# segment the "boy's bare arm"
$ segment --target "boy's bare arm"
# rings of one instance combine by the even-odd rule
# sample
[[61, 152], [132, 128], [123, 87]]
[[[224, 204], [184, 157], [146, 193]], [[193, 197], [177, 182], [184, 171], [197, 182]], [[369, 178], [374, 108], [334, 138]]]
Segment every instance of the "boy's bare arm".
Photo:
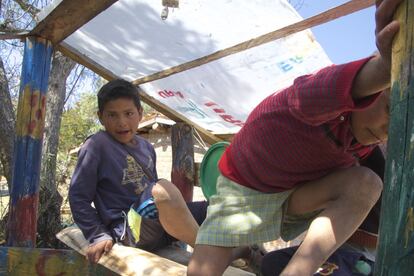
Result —
[[379, 92], [389, 87], [390, 87], [390, 78], [392, 42], [394, 37], [398, 31], [400, 26], [399, 22], [393, 19], [394, 12], [402, 0], [377, 0], [376, 3], [377, 8], [375, 16], [376, 22], [376, 28], [375, 32], [376, 38], [376, 43], [379, 53], [365, 64], [355, 78], [352, 90], [352, 94], [354, 99], [362, 98]]

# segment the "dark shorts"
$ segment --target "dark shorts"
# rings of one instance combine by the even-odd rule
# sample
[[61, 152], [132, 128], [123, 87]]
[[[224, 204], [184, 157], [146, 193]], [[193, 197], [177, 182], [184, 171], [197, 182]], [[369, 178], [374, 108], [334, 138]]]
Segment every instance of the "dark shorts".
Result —
[[[374, 263], [364, 257], [363, 253], [350, 249], [340, 248], [335, 251], [314, 275], [350, 276], [351, 275], [355, 276], [372, 275]], [[261, 271], [263, 276], [270, 276], [279, 275], [287, 265], [290, 260], [298, 248], [297, 246], [278, 250], [267, 253], [262, 260]]]
[[[178, 240], [171, 236], [163, 229], [163, 228], [159, 221], [150, 219], [142, 218], [140, 237], [140, 241], [135, 246], [141, 249], [148, 251], [154, 251], [171, 244], [173, 242]], [[205, 220], [207, 210], [208, 202], [204, 201], [198, 201], [196, 202], [191, 202], [187, 203], [188, 208], [199, 225]]]

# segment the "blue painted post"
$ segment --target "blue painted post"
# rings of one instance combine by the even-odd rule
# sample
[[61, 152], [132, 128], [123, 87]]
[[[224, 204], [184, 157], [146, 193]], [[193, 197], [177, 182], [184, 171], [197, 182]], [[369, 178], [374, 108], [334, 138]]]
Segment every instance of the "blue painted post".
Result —
[[41, 38], [30, 37], [26, 38], [19, 96], [16, 126], [16, 132], [14, 154], [14, 161], [12, 185], [10, 200], [10, 208], [8, 228], [8, 238], [7, 243], [10, 246], [29, 247], [34, 247], [36, 243], [37, 211], [39, 196], [39, 185], [41, 157], [42, 141], [45, 119], [46, 97], [52, 51], [52, 47], [51, 42]]

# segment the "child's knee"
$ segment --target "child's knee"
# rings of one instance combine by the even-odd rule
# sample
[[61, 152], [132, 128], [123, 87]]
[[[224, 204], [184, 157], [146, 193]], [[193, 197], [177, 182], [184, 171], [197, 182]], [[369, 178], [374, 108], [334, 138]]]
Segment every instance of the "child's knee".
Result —
[[383, 183], [381, 179], [375, 172], [368, 168], [360, 166], [362, 167], [355, 167], [353, 171], [353, 178], [356, 180], [351, 182], [353, 183], [350, 188], [354, 190], [353, 193], [357, 195], [364, 200], [373, 204], [378, 200], [381, 194], [383, 186]]
[[233, 248], [229, 247], [221, 247], [206, 245], [196, 245], [192, 256], [189, 263], [187, 271], [187, 276], [192, 275], [190, 276], [219, 275], [223, 275], [223, 273], [232, 260], [232, 256]]
[[166, 180], [162, 179], [161, 179], [153, 186], [152, 191], [152, 195], [156, 204], [163, 203], [168, 203], [172, 204], [177, 201], [180, 200], [181, 196], [180, 192], [174, 184]]

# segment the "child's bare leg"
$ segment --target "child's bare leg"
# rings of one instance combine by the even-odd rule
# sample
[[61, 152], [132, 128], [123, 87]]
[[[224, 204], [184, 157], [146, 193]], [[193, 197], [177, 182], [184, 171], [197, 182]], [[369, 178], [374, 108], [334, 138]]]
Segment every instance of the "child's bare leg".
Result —
[[199, 227], [188, 208], [180, 192], [175, 185], [168, 181], [163, 179], [162, 179], [156, 183], [152, 190], [152, 194], [159, 213], [160, 222], [166, 232], [178, 239], [194, 247], [194, 245], [197, 233]]
[[245, 258], [246, 259], [250, 258], [252, 251], [251, 247], [247, 246], [240, 246], [242, 247], [237, 247], [233, 249], [232, 254], [231, 261], [241, 258]]
[[196, 245], [194, 252], [190, 260], [187, 271], [187, 276], [221, 276], [229, 265], [233, 258], [233, 248], [229, 247], [221, 247], [205, 245]]
[[364, 167], [355, 167], [335, 172], [317, 181], [307, 183], [297, 189], [291, 196], [289, 200], [288, 210], [288, 214], [301, 214], [320, 209], [324, 209], [312, 222], [303, 242], [284, 270], [281, 275], [313, 275], [320, 266], [338, 247], [344, 243], [359, 226], [379, 197], [382, 189], [382, 181], [376, 174], [369, 169]]

